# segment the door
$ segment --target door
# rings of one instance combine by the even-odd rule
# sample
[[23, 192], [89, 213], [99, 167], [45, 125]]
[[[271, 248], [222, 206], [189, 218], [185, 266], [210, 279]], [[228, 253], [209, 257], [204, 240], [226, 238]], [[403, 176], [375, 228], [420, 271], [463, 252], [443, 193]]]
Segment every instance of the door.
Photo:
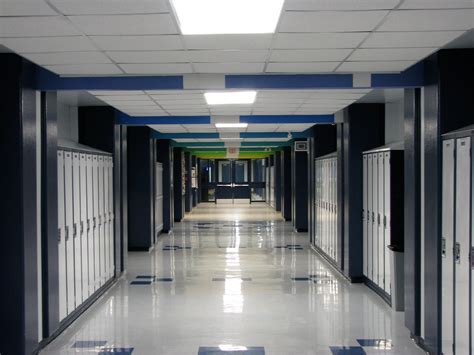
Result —
[[455, 209], [455, 232], [454, 257], [455, 279], [455, 322], [454, 326], [455, 354], [470, 354], [470, 277], [471, 269], [470, 265], [471, 235], [470, 217], [471, 211], [471, 161], [470, 157], [471, 141], [471, 137], [456, 140], [456, 146]]
[[266, 201], [266, 180], [265, 159], [252, 159], [251, 162], [251, 180], [250, 184], [251, 196], [251, 202], [262, 202]]
[[454, 201], [454, 175], [455, 162], [454, 158], [455, 152], [455, 144], [454, 140], [447, 140], [443, 142], [442, 163], [442, 236], [441, 257], [442, 279], [442, 323], [442, 353], [446, 355], [453, 354], [453, 316], [454, 276], [453, 261]]
[[235, 202], [245, 200], [249, 202], [251, 201], [250, 187], [249, 182], [249, 160], [220, 160], [217, 162], [218, 168], [218, 180], [216, 194], [216, 200], [225, 200]]
[[66, 254], [66, 245], [65, 222], [65, 215], [64, 170], [64, 151], [57, 151], [58, 161], [58, 262], [59, 294], [59, 319], [60, 321], [66, 317], [67, 313], [67, 287]]
[[114, 195], [113, 172], [113, 158], [108, 156], [108, 165], [107, 163], [108, 175], [108, 202], [109, 212], [108, 210], [109, 228], [109, 236], [108, 234], [109, 242], [109, 278], [113, 277], [115, 273], [115, 245], [114, 230], [115, 232], [114, 223]]

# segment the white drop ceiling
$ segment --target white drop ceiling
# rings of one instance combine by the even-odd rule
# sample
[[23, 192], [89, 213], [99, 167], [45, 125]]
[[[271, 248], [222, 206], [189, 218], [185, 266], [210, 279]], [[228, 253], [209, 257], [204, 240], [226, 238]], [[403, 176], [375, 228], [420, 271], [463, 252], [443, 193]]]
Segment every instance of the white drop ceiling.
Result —
[[286, 0], [275, 34], [195, 35], [185, 36], [181, 34], [168, 0], [0, 0], [0, 44], [40, 65], [60, 75], [155, 75], [199, 73], [281, 73], [374, 72], [398, 72], [404, 70], [460, 36], [474, 26], [474, 1], [467, 0]]

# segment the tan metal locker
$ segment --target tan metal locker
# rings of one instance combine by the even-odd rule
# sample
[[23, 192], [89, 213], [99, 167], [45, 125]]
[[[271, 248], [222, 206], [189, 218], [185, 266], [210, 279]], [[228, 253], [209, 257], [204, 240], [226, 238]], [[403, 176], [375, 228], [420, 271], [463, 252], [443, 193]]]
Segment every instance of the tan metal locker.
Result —
[[57, 153], [58, 169], [58, 260], [59, 296], [59, 319], [60, 321], [67, 316], [67, 281], [66, 258], [66, 250], [65, 215], [64, 168], [64, 152], [59, 149]]
[[64, 154], [64, 165], [65, 199], [65, 228], [66, 250], [66, 262], [67, 284], [67, 313], [70, 314], [75, 308], [75, 282], [74, 259], [74, 252], [73, 229], [74, 222], [73, 209], [73, 179], [72, 156], [71, 152], [66, 151]]
[[82, 287], [82, 255], [81, 251], [82, 245], [80, 230], [81, 215], [80, 210], [80, 158], [79, 153], [73, 152], [73, 227], [74, 256], [75, 284], [75, 291], [76, 309], [83, 302]]
[[110, 226], [109, 215], [109, 201], [108, 194], [109, 190], [108, 163], [108, 157], [103, 156], [103, 170], [104, 186], [103, 193], [104, 201], [103, 199], [104, 207], [103, 211], [104, 249], [104, 254], [103, 252], [104, 260], [104, 272], [103, 277], [105, 282], [109, 279], [110, 265], [110, 248], [109, 230]]
[[363, 195], [363, 205], [362, 214], [361, 219], [362, 217], [363, 231], [363, 275], [367, 277], [368, 275], [367, 266], [368, 268], [367, 258], [368, 242], [367, 237], [367, 213], [368, 209], [367, 202], [368, 204], [367, 197], [367, 188], [368, 190], [367, 181], [367, 155], [363, 155], [363, 189], [362, 187]]
[[110, 249], [109, 256], [109, 278], [114, 276], [114, 270], [115, 266], [114, 257], [115, 253], [114, 228], [114, 192], [113, 185], [114, 187], [113, 180], [113, 158], [109, 156], [108, 160], [109, 182], [108, 186], [109, 186], [108, 192], [109, 206], [109, 245]]
[[442, 279], [442, 323], [442, 350], [443, 354], [448, 355], [453, 354], [453, 345], [454, 341], [453, 322], [454, 315], [453, 312], [454, 304], [453, 300], [454, 290], [454, 262], [453, 258], [454, 238], [454, 203], [455, 151], [455, 139], [443, 141], [442, 163], [443, 167], [442, 186], [442, 238], [441, 257]]
[[82, 299], [85, 300], [90, 296], [89, 287], [89, 267], [88, 245], [87, 222], [87, 162], [85, 154], [80, 154], [80, 222], [79, 229], [80, 233], [81, 249], [81, 262], [82, 284]]
[[391, 295], [391, 278], [390, 251], [388, 247], [390, 245], [391, 235], [391, 179], [390, 174], [391, 168], [390, 164], [391, 156], [390, 152], [384, 152], [384, 197], [383, 219], [384, 241], [383, 249], [384, 257], [384, 289], [387, 294]]
[[367, 192], [367, 229], [367, 257], [366, 255], [367, 263], [367, 277], [372, 280], [373, 276], [373, 223], [374, 219], [373, 218], [373, 158], [372, 154], [367, 154], [367, 185], [368, 183]]
[[379, 153], [378, 156], [378, 208], [377, 217], [378, 233], [377, 237], [378, 243], [378, 271], [377, 284], [384, 290], [384, 278], [385, 270], [384, 272], [385, 262], [385, 249], [384, 228], [383, 224], [384, 208], [384, 197], [385, 193], [384, 178], [384, 157], [383, 153]]
[[105, 246], [104, 205], [104, 166], [103, 162], [104, 158], [103, 156], [98, 156], [98, 196], [97, 196], [99, 203], [99, 214], [98, 212], [99, 220], [99, 271], [99, 285], [102, 286], [105, 281], [105, 257], [104, 259], [105, 251]]
[[93, 225], [94, 213], [94, 207], [93, 194], [94, 190], [93, 185], [93, 157], [90, 153], [86, 155], [87, 163], [86, 177], [87, 181], [87, 220], [86, 224], [87, 228], [88, 254], [88, 269], [89, 291], [90, 296], [94, 291], [95, 276], [94, 273], [94, 229]]
[[94, 231], [94, 279], [95, 281], [94, 286], [94, 290], [97, 290], [100, 286], [100, 232], [99, 209], [99, 177], [98, 160], [98, 156], [94, 154], [93, 159], [93, 186], [94, 188], [93, 193], [94, 219], [93, 217]]
[[467, 137], [456, 140], [456, 175], [455, 180], [456, 184], [455, 195], [455, 229], [454, 260], [455, 276], [454, 280], [455, 290], [454, 314], [455, 318], [454, 326], [455, 354], [470, 354], [470, 281], [471, 267], [470, 263], [471, 243], [471, 152], [471, 138]]

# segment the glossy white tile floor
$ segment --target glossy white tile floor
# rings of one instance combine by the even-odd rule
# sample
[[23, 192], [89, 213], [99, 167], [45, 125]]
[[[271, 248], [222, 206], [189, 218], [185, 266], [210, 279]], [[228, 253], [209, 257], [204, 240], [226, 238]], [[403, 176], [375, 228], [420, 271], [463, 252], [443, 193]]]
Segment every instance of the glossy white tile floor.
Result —
[[[173, 354], [197, 354], [200, 346], [214, 347], [221, 345], [265, 347], [265, 354], [331, 354], [330, 346], [359, 346], [356, 339], [389, 339], [393, 346], [389, 349], [363, 348], [366, 354], [424, 354], [411, 341], [407, 330], [403, 325], [403, 313], [395, 313], [376, 295], [365, 286], [351, 284], [335, 275], [309, 247], [307, 234], [294, 233], [290, 223], [283, 222], [273, 210], [263, 204], [239, 206], [240, 214], [231, 206], [202, 205], [175, 227], [174, 234], [161, 236], [154, 250], [149, 253], [129, 253], [128, 273], [74, 324], [40, 354], [83, 354], [100, 353], [100, 348], [73, 349], [71, 345], [80, 340], [106, 340], [108, 347], [134, 347], [132, 355]], [[155, 282], [150, 285], [129, 285], [139, 274], [173, 278], [172, 282]], [[293, 277], [307, 277], [314, 274], [314, 281], [293, 281]], [[274, 248], [287, 245], [301, 245], [302, 249]], [[180, 249], [168, 246], [192, 247], [190, 249]], [[361, 354], [358, 352], [342, 352], [337, 354]], [[254, 221], [258, 213], [263, 222]], [[212, 281], [223, 277], [226, 281]], [[224, 209], [230, 219], [226, 221]]]

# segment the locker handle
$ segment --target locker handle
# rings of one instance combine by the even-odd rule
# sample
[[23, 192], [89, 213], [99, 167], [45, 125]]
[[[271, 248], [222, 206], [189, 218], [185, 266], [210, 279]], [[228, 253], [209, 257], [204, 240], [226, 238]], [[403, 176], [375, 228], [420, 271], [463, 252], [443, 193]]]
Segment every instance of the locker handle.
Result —
[[375, 221], [375, 215], [373, 211], [372, 213], [372, 222], [374, 225]]
[[89, 233], [90, 229], [90, 219], [87, 219], [87, 230]]
[[381, 223], [380, 213], [379, 215], [378, 213], [377, 220], [378, 225], [382, 224]]
[[446, 240], [447, 239], [443, 238], [441, 240], [441, 256], [442, 258], [446, 258]]
[[460, 264], [461, 260], [461, 254], [460, 247], [460, 243], [455, 243], [454, 251], [454, 255], [455, 263]]
[[58, 231], [58, 236], [57, 234], [59, 244], [61, 241], [61, 228], [59, 228]]
[[93, 228], [95, 229], [97, 224], [96, 221], [96, 217], [93, 217]]
[[385, 230], [387, 227], [387, 219], [386, 215], [384, 215], [383, 219], [383, 223]]
[[74, 223], [73, 226], [73, 237], [75, 238], [77, 234], [77, 223]]

